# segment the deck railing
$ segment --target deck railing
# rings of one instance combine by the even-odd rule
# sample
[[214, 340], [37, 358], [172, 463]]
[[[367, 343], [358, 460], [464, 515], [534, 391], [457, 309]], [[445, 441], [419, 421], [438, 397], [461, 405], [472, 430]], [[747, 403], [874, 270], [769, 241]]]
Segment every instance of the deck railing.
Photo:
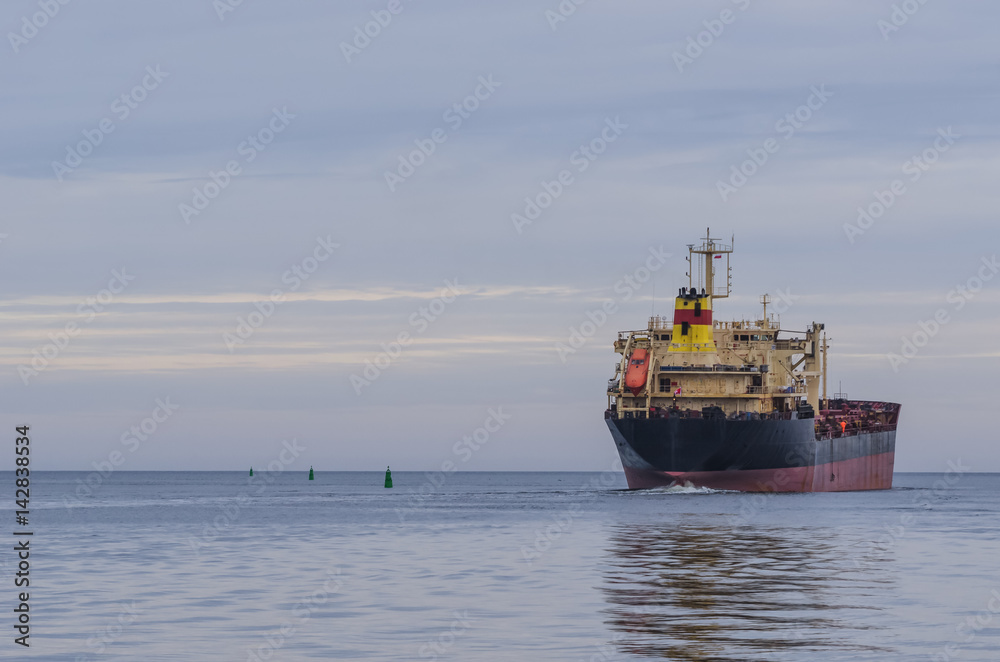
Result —
[[832, 428], [821, 428], [817, 423], [816, 430], [816, 440], [825, 440], [854, 436], [864, 433], [870, 433], [894, 431], [897, 427], [895, 423], [881, 423], [877, 424], [870, 424], [858, 427], [849, 426], [842, 431], [840, 427]]
[[660, 366], [660, 372], [686, 371], [689, 372], [751, 372], [766, 372], [766, 369], [762, 371], [758, 366], [752, 365], [741, 365], [741, 366], [721, 364], [717, 364], [710, 366]]

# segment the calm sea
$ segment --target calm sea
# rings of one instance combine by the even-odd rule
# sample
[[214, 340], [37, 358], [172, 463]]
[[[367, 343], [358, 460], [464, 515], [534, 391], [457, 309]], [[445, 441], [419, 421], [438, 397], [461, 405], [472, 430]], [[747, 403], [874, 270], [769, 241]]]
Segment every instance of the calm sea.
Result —
[[980, 474], [897, 474], [893, 491], [871, 493], [755, 495], [683, 489], [626, 492], [621, 473], [465, 473], [431, 477], [421, 473], [394, 472], [394, 489], [384, 489], [382, 473], [280, 474], [119, 472], [85, 489], [88, 473], [33, 473], [31, 512], [31, 650], [13, 646], [13, 551], [0, 552], [2, 619], [0, 658], [43, 660], [642, 660], [999, 660], [1000, 656], [1000, 476]]

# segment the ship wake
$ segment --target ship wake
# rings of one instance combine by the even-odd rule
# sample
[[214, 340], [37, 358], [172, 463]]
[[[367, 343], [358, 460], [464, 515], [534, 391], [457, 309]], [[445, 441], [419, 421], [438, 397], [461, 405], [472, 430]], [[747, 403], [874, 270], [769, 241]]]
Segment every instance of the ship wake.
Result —
[[693, 485], [690, 481], [680, 484], [674, 484], [669, 486], [652, 488], [643, 491], [649, 493], [681, 494], [715, 494], [738, 493], [733, 490], [715, 489], [707, 487]]

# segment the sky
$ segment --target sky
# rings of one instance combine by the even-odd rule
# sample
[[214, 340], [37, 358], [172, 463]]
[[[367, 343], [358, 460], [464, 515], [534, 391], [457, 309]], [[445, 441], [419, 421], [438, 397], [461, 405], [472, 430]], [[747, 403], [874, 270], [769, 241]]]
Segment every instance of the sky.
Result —
[[[242, 470], [249, 466], [325, 470], [604, 470], [616, 457], [603, 417], [617, 331], [645, 327], [650, 313], [670, 315], [675, 290], [684, 284], [686, 246], [706, 234], [734, 239], [733, 297], [715, 304], [717, 319], [755, 317], [763, 292], [781, 301], [782, 329], [824, 322], [831, 340], [830, 391], [903, 404], [895, 457], [898, 471], [1000, 470], [996, 411], [998, 353], [997, 202], [1000, 43], [994, 38], [1000, 5], [969, 0], [710, 1], [370, 2], [187, 0], [154, 3], [9, 0], [0, 9], [0, 199], [0, 416], [13, 443], [15, 425], [30, 425], [35, 469]], [[575, 331], [586, 334], [572, 352], [559, 351]], [[13, 452], [0, 453], [0, 468], [13, 469]]]

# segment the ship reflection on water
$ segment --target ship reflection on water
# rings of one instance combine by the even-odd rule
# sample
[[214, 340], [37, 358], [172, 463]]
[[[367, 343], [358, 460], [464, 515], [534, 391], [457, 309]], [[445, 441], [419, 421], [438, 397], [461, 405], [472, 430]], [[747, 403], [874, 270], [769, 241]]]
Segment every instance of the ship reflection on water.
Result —
[[890, 649], [859, 643], [877, 638], [869, 623], [876, 600], [869, 599], [893, 581], [874, 568], [851, 568], [848, 563], [852, 549], [823, 539], [818, 529], [752, 530], [722, 526], [718, 528], [688, 527], [675, 523], [658, 527], [626, 525], [612, 526], [602, 589], [608, 604], [606, 621], [615, 638], [620, 653], [675, 660], [756, 660], [811, 659], [816, 652], [890, 654]]

